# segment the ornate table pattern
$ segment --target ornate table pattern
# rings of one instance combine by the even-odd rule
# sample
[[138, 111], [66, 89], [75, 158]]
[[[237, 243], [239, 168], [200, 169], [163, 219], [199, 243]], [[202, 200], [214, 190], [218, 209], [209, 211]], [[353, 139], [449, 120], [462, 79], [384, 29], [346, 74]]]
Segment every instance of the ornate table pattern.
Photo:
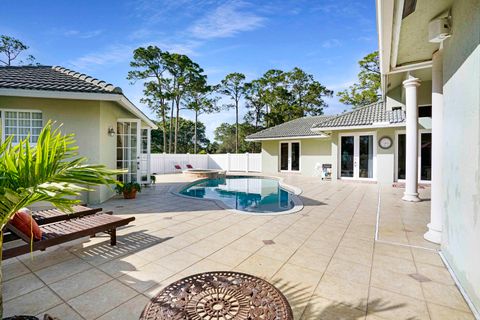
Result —
[[179, 320], [183, 319], [196, 320], [293, 320], [292, 310], [283, 294], [271, 284], [264, 280], [244, 273], [228, 272], [210, 272], [193, 275], [182, 279], [171, 284], [165, 288], [155, 297], [151, 300], [142, 313], [140, 320]]

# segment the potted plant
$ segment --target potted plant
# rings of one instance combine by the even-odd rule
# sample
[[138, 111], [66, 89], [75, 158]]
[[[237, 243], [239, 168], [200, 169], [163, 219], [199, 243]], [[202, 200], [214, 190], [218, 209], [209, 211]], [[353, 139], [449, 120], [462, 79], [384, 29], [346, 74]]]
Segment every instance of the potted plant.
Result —
[[[74, 198], [79, 196], [81, 192], [92, 190], [87, 186], [119, 184], [114, 177], [125, 172], [120, 170], [111, 170], [102, 165], [92, 165], [86, 164], [86, 158], [78, 157], [77, 148], [75, 144], [74, 135], [62, 135], [59, 128], [52, 130], [52, 123], [48, 122], [41, 132], [36, 145], [30, 145], [28, 137], [20, 140], [18, 144], [13, 144], [13, 137], [9, 137], [0, 143], [0, 218], [1, 230], [20, 209], [41, 201], [46, 201], [64, 211], [72, 211], [72, 206], [81, 202]], [[0, 319], [3, 315], [3, 305], [1, 291], [1, 270], [0, 272]], [[32, 319], [32, 317], [24, 316], [15, 319]], [[3, 240], [0, 236], [0, 251], [3, 245]]]
[[141, 185], [135, 182], [129, 182], [122, 185], [118, 185], [116, 186], [116, 190], [118, 194], [123, 194], [124, 198], [127, 199], [134, 199], [136, 198], [136, 194], [137, 192], [141, 192]]

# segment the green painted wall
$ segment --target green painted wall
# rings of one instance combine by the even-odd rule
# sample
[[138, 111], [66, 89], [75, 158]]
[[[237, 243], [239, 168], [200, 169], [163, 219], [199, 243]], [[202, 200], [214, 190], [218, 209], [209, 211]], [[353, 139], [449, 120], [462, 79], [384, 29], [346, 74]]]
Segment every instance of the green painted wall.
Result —
[[480, 1], [454, 1], [452, 8], [452, 36], [444, 42], [444, 130], [443, 135], [445, 139], [442, 156], [444, 161], [443, 176], [444, 229], [442, 237], [442, 250], [459, 280], [478, 310], [480, 310]]
[[[114, 102], [82, 100], [12, 97], [0, 96], [0, 109], [26, 109], [42, 111], [44, 124], [49, 120], [55, 121], [57, 125], [62, 124], [62, 132], [66, 134], [74, 133], [79, 149], [79, 154], [88, 158], [88, 162], [104, 164], [111, 168], [116, 168], [116, 138], [108, 136], [108, 127], [112, 127], [116, 129], [116, 120], [119, 118], [137, 118]], [[83, 201], [94, 204], [103, 202], [108, 199], [113, 195], [113, 191], [106, 187], [100, 187], [96, 191], [85, 194], [80, 198]]]

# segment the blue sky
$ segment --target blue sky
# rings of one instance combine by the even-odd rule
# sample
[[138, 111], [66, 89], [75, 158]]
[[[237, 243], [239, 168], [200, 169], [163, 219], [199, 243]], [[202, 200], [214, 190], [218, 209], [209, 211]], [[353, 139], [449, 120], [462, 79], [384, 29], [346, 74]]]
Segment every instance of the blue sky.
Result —
[[[133, 48], [154, 44], [165, 50], [187, 54], [204, 68], [211, 84], [217, 83], [229, 72], [243, 72], [250, 81], [272, 68], [287, 70], [297, 66], [314, 75], [316, 79], [334, 91], [341, 90], [354, 82], [358, 71], [357, 61], [365, 55], [377, 49], [374, 0], [267, 0], [243, 1], [189, 0], [145, 0], [129, 1], [113, 0], [53, 1], [17, 0], [2, 3], [0, 14], [0, 33], [17, 37], [30, 46], [29, 53], [33, 54], [41, 64], [59, 65], [88, 74], [121, 87], [126, 95], [146, 113], [153, 116], [150, 111], [139, 103], [142, 93], [141, 84], [131, 85], [126, 79]], [[213, 137], [213, 130], [222, 122], [234, 123], [234, 112], [224, 111], [218, 114], [203, 115], [201, 121], [206, 123], [209, 137]], [[334, 99], [328, 99], [329, 107], [325, 110], [325, 114], [336, 114], [348, 108]], [[189, 111], [183, 111], [182, 117], [193, 118]]]

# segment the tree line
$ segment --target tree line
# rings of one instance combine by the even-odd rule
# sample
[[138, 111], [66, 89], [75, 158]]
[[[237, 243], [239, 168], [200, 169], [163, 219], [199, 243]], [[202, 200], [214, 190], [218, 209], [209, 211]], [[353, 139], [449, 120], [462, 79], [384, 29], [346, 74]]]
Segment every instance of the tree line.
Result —
[[[298, 68], [287, 71], [272, 69], [253, 81], [247, 82], [244, 74], [236, 72], [228, 74], [217, 84], [209, 84], [204, 70], [187, 56], [162, 50], [155, 46], [139, 47], [135, 50], [130, 65], [132, 69], [127, 78], [133, 82], [142, 80], [144, 97], [141, 102], [147, 105], [159, 118], [159, 130], [161, 134], [161, 144], [156, 149], [169, 153], [180, 152], [179, 142], [180, 138], [179, 125], [186, 120], [181, 117], [181, 110], [188, 109], [193, 111], [195, 116], [193, 123], [193, 152], [197, 153], [199, 149], [199, 115], [233, 109], [235, 113], [235, 126], [224, 123], [217, 127], [214, 134], [219, 145], [209, 144], [218, 150], [232, 152], [242, 152], [250, 150], [258, 150], [258, 145], [245, 143], [244, 139], [246, 135], [307, 115], [322, 115], [327, 104], [323, 98], [332, 96], [334, 92], [315, 80], [313, 76]], [[247, 109], [242, 123], [239, 117], [242, 105]], [[204, 143], [201, 150], [206, 149]]]
[[[140, 102], [149, 107], [159, 119], [158, 124], [159, 130], [152, 130], [152, 152], [183, 153], [214, 152], [260, 152], [260, 144], [245, 141], [246, 136], [259, 131], [300, 117], [323, 114], [327, 104], [324, 99], [333, 96], [333, 91], [325, 87], [310, 74], [297, 67], [287, 71], [276, 69], [269, 70], [260, 77], [248, 82], [244, 74], [237, 72], [230, 73], [217, 84], [209, 84], [204, 70], [186, 55], [164, 51], [155, 46], [137, 48], [134, 52], [127, 77], [132, 83], [143, 81], [143, 97]], [[359, 66], [358, 81], [348, 88], [337, 93], [340, 102], [355, 108], [377, 102], [381, 99], [380, 88], [380, 76], [378, 52], [376, 51], [365, 56], [358, 62]], [[0, 65], [8, 66], [17, 65], [39, 65], [33, 56], [28, 55], [24, 61], [18, 58], [30, 48], [21, 41], [11, 36], [0, 35]], [[235, 124], [224, 123], [218, 124], [214, 132], [215, 141], [211, 142], [206, 136], [205, 124], [200, 121], [201, 115], [218, 112], [231, 109], [235, 110]], [[194, 121], [181, 117], [181, 110], [190, 109], [194, 114]], [[242, 107], [247, 110], [243, 119], [238, 118]]]

